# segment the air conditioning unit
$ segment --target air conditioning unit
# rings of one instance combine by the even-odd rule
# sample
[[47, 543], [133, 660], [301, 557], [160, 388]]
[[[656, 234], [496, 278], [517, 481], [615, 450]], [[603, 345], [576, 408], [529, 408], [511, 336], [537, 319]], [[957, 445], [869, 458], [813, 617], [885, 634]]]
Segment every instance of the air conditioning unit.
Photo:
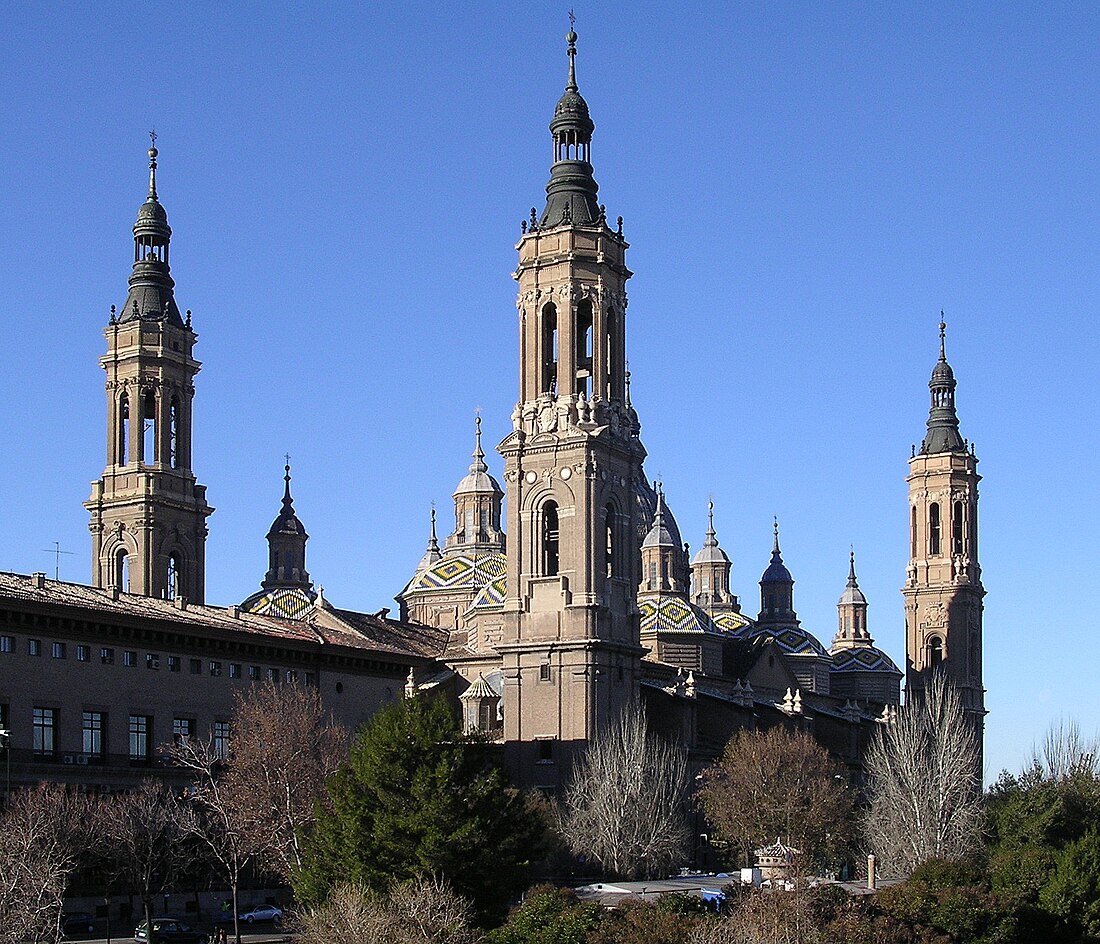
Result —
[[70, 765], [75, 763], [75, 759], [73, 754], [65, 754], [62, 758], [63, 764], [70, 764]]

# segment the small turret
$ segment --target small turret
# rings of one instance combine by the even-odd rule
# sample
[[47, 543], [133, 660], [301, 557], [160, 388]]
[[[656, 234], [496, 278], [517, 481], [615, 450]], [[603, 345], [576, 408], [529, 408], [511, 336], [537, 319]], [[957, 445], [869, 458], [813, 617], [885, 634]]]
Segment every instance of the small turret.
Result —
[[284, 468], [284, 491], [281, 510], [273, 522], [267, 536], [269, 547], [269, 568], [261, 585], [265, 590], [278, 589], [300, 589], [308, 593], [312, 590], [312, 582], [305, 566], [305, 553], [308, 534], [294, 509], [291, 488], [290, 462]]
[[640, 592], [686, 594], [688, 587], [688, 573], [687, 558], [676, 521], [666, 503], [661, 485], [657, 483], [657, 501], [652, 526], [641, 544], [642, 576]]
[[960, 433], [955, 401], [956, 380], [945, 354], [945, 334], [946, 326], [941, 313], [940, 332], [940, 353], [929, 382], [931, 402], [926, 434], [922, 442], [920, 452], [925, 453], [966, 452], [966, 445]]
[[832, 645], [833, 650], [874, 645], [867, 624], [867, 600], [858, 585], [854, 564], [854, 548], [850, 553], [850, 568], [846, 587], [838, 602], [838, 629]]
[[730, 593], [729, 579], [732, 564], [718, 542], [713, 520], [713, 501], [708, 501], [708, 527], [703, 545], [692, 560], [691, 573], [694, 603], [713, 612], [725, 610], [739, 612], [738, 599]]
[[478, 414], [475, 423], [475, 446], [469, 471], [458, 484], [453, 494], [455, 513], [455, 530], [446, 540], [446, 554], [456, 550], [476, 548], [480, 551], [496, 552], [504, 549], [504, 535], [501, 529], [501, 512], [503, 492], [495, 478], [489, 473], [481, 443], [481, 418]]
[[773, 519], [773, 548], [771, 560], [760, 581], [761, 595], [761, 608], [757, 621], [759, 625], [798, 625], [798, 620], [793, 605], [793, 588], [794, 580], [782, 559], [778, 536], [779, 532], [777, 519]]

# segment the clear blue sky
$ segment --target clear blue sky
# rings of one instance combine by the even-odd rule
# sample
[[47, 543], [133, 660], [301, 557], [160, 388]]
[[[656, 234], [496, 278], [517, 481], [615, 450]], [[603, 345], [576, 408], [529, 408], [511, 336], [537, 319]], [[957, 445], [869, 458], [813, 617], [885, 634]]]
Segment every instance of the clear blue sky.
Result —
[[[852, 544], [876, 639], [900, 664], [904, 656], [902, 585], [906, 560], [906, 457], [923, 432], [940, 309], [946, 309], [962, 426], [981, 458], [988, 775], [1018, 766], [1050, 720], [1064, 715], [1098, 728], [1097, 366], [1100, 7], [1093, 4], [597, 4], [577, 2], [580, 85], [597, 121], [593, 163], [610, 216], [624, 215], [633, 271], [628, 346], [651, 478], [660, 474], [686, 540], [699, 546], [712, 493], [720, 539], [734, 561], [733, 586], [754, 613], [776, 513], [803, 623], [828, 642]], [[0, 396], [0, 569], [53, 571], [52, 541], [76, 554], [60, 559], [63, 579], [88, 580], [89, 539], [82, 502], [104, 466], [102, 328], [127, 291], [133, 218], [145, 194], [147, 128], [160, 133], [159, 191], [174, 231], [172, 261], [180, 308], [192, 308], [200, 342], [194, 466], [216, 508], [208, 544], [208, 600], [227, 605], [256, 589], [267, 563], [264, 535], [279, 506], [283, 452], [293, 454], [296, 504], [310, 532], [309, 569], [336, 604], [370, 610], [391, 604], [424, 549], [429, 502], [437, 501], [447, 531], [451, 491], [468, 464], [475, 406], [494, 442], [506, 434], [517, 388], [513, 268], [520, 221], [542, 199], [551, 153], [547, 123], [565, 80], [565, 4], [299, 4], [7, 4], [1, 13], [0, 299], [7, 342]]]

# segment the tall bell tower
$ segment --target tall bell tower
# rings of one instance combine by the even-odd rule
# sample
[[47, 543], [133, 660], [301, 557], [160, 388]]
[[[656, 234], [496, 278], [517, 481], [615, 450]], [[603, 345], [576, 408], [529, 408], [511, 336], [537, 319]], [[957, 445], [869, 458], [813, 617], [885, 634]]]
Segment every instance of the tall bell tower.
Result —
[[190, 312], [184, 320], [175, 301], [169, 266], [170, 227], [156, 191], [157, 152], [154, 133], [149, 151], [149, 192], [133, 227], [135, 251], [128, 295], [121, 311], [113, 309], [106, 331], [107, 353], [99, 360], [107, 376], [106, 466], [102, 477], [92, 483], [92, 496], [84, 504], [91, 515], [93, 585], [166, 598], [181, 596], [199, 603], [204, 601], [206, 518], [215, 510], [206, 503], [205, 486], [197, 485], [191, 466], [193, 380], [201, 365], [191, 355], [197, 336], [191, 326]]
[[505, 461], [507, 508], [507, 583], [502, 644], [505, 736], [513, 769], [550, 787], [562, 784], [574, 752], [603, 729], [638, 695], [641, 655], [636, 599], [640, 573], [640, 539], [650, 523], [655, 497], [642, 472], [643, 449], [637, 415], [629, 401], [625, 351], [627, 247], [621, 228], [611, 229], [598, 199], [591, 161], [593, 123], [576, 81], [576, 33], [568, 32], [568, 81], [550, 124], [554, 155], [544, 211], [532, 211], [518, 244], [519, 400], [512, 415], [513, 431], [498, 447]]
[[926, 435], [909, 461], [910, 559], [904, 588], [907, 649], [906, 684], [907, 698], [921, 691], [932, 672], [943, 670], [959, 692], [965, 709], [972, 716], [981, 745], [985, 711], [982, 675], [982, 624], [984, 591], [978, 559], [978, 460], [972, 447], [961, 437], [955, 403], [956, 380], [945, 354], [945, 323], [940, 322], [940, 355], [930, 378], [931, 403]]

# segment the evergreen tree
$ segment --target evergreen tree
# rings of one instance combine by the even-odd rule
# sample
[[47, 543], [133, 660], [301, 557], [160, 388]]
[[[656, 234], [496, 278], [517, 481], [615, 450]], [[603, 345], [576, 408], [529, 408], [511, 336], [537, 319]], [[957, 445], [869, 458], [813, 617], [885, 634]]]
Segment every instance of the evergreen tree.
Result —
[[525, 884], [530, 859], [537, 851], [536, 831], [519, 792], [510, 787], [491, 755], [491, 747], [475, 735], [463, 735], [455, 712], [441, 699], [406, 699], [377, 713], [359, 735], [347, 764], [328, 781], [328, 808], [320, 810], [313, 834], [308, 838], [294, 884], [299, 901], [308, 905], [321, 903], [338, 883], [349, 882], [378, 890], [417, 876], [441, 876], [459, 893], [472, 899], [483, 913], [499, 912]]

